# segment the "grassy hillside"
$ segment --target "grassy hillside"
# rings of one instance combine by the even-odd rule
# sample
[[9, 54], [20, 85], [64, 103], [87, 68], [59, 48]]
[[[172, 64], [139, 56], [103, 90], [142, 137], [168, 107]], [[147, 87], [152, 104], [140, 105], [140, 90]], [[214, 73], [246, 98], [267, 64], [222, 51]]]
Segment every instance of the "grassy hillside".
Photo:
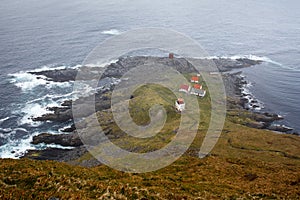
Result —
[[[25, 159], [17, 160], [4, 159], [0, 161], [0, 199], [47, 199], [51, 197], [64, 199], [206, 199], [300, 199], [300, 140], [298, 136], [274, 133], [270, 131], [250, 128], [242, 125], [249, 119], [245, 117], [237, 117], [233, 115], [228, 115], [221, 137], [210, 156], [200, 159], [196, 157], [207, 129], [210, 117], [210, 99], [208, 94], [205, 98], [198, 100], [202, 110], [198, 133], [192, 145], [185, 155], [171, 165], [155, 172], [140, 174], [132, 174], [117, 171], [103, 165], [91, 168], [86, 168], [53, 161], [38, 161]], [[176, 98], [168, 89], [155, 85], [146, 85], [137, 90], [130, 101], [130, 114], [136, 123], [142, 125], [149, 123], [148, 109], [154, 104], [159, 104], [164, 106], [168, 114], [167, 123], [161, 132], [151, 139], [139, 139], [128, 136], [121, 131], [115, 124], [110, 121], [112, 115], [109, 110], [98, 112], [97, 114], [103, 127], [111, 129], [110, 139], [116, 144], [125, 149], [137, 152], [146, 152], [156, 150], [167, 144], [176, 133], [180, 116], [174, 109], [174, 102]], [[88, 153], [75, 161], [79, 163], [92, 158]]]

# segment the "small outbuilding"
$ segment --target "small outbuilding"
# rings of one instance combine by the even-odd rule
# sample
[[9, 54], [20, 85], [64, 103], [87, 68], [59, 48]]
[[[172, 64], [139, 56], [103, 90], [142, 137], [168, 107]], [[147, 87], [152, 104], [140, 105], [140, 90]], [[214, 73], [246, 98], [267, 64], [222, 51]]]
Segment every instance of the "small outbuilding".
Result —
[[175, 107], [177, 111], [182, 112], [184, 109], [185, 111], [185, 103], [183, 98], [178, 98], [176, 102], [175, 100]]
[[191, 82], [194, 83], [199, 83], [199, 77], [198, 76], [194, 76], [191, 78]]

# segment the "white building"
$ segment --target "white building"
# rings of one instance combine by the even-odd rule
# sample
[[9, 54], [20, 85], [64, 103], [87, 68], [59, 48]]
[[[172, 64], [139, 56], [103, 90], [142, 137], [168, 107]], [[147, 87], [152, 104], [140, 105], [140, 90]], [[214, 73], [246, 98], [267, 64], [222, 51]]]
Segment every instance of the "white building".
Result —
[[181, 98], [179, 98], [176, 102], [175, 100], [175, 104], [176, 110], [177, 110], [181, 112], [184, 110], [185, 110], [185, 103], [183, 99]]
[[200, 89], [192, 88], [190, 92], [190, 94], [195, 95], [200, 97], [204, 97], [206, 95], [206, 91], [202, 89]]

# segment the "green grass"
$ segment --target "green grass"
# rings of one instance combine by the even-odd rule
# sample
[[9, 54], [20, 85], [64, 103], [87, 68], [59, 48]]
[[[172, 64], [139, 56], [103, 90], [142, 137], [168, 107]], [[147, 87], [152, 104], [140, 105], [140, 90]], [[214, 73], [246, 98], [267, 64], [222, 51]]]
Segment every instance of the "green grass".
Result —
[[[300, 199], [300, 138], [293, 135], [277, 134], [270, 131], [250, 128], [243, 125], [250, 119], [249, 113], [245, 111], [241, 112], [233, 108], [229, 111], [222, 134], [210, 156], [200, 160], [196, 156], [207, 130], [210, 118], [210, 98], [208, 92], [206, 97], [197, 99], [201, 109], [199, 126], [197, 136], [186, 154], [169, 166], [158, 171], [141, 174], [133, 174], [120, 172], [103, 165], [91, 168], [87, 168], [54, 161], [39, 161], [24, 159], [18, 160], [4, 159], [0, 160], [0, 199], [47, 199], [51, 197], [57, 197], [63, 199], [197, 199]], [[140, 139], [129, 136], [122, 132], [115, 123], [111, 122], [112, 116], [111, 111], [102, 111], [97, 113], [99, 121], [104, 129], [111, 129], [112, 136], [108, 135], [114, 143], [127, 150], [138, 152], [148, 152], [161, 148], [171, 140], [178, 125], [180, 114], [175, 111], [174, 106], [175, 96], [168, 89], [155, 85], [146, 85], [135, 91], [134, 98], [130, 100], [130, 115], [137, 124], [146, 126], [149, 122], [148, 110], [155, 104], [163, 105], [168, 114], [167, 122], [164, 127], [155, 137], [147, 139]], [[88, 153], [73, 163], [78, 163], [94, 158]], [[202, 83], [206, 89], [206, 84]]]

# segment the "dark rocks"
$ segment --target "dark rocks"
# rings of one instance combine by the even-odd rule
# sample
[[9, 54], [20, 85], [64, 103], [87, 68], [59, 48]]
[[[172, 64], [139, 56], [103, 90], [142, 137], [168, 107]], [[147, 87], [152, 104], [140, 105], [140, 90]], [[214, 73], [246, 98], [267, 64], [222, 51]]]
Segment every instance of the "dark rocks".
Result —
[[240, 100], [239, 105], [243, 107], [245, 107], [245, 103], [246, 105], [248, 103], [248, 99], [246, 98], [240, 98]]
[[[112, 63], [106, 68], [94, 67], [90, 67], [84, 66], [78, 69], [70, 68], [50, 70], [43, 71], [37, 72], [28, 72], [31, 74], [37, 75], [41, 78], [46, 77], [47, 80], [57, 82], [64, 82], [73, 81], [77, 78], [78, 79], [84, 80], [93, 78], [98, 79], [101, 72], [102, 78], [109, 77], [121, 78], [123, 75], [131, 69], [137, 66], [142, 65], [146, 63], [152, 63], [156, 62], [164, 65], [172, 67], [181, 73], [191, 73], [196, 72], [195, 68], [184, 58], [176, 58], [172, 59], [161, 57], [152, 57], [138, 56], [136, 57], [132, 57], [120, 58], [116, 63]], [[246, 58], [236, 59], [237, 60], [226, 58], [210, 59], [196, 59], [201, 63], [205, 64], [214, 62], [219, 70], [219, 71], [223, 72], [238, 68], [248, 67], [254, 65], [259, 64], [263, 61], [259, 61], [251, 60]], [[79, 69], [82, 72], [80, 77], [76, 77]]]
[[217, 59], [213, 59], [214, 62], [220, 71], [223, 72], [229, 71], [233, 69], [236, 69], [248, 67], [259, 64], [263, 63], [261, 62], [263, 61], [252, 60], [245, 58], [236, 59], [222, 58], [215, 58]]
[[264, 113], [253, 113], [252, 118], [257, 121], [271, 123], [278, 120], [283, 119], [281, 118], [276, 114]]
[[44, 150], [28, 150], [28, 152], [21, 158], [28, 158], [38, 160], [49, 160], [66, 161], [62, 158], [66, 155], [66, 153], [73, 151], [70, 149], [66, 149], [52, 148], [48, 148]]
[[[94, 96], [83, 97], [79, 99], [77, 99], [75, 103], [77, 104], [76, 110], [77, 116], [86, 117], [97, 111], [109, 109], [111, 107], [110, 94], [111, 96], [110, 91], [106, 91], [108, 92], [100, 92], [95, 95], [95, 98], [91, 98]], [[54, 112], [52, 113], [48, 113], [38, 117], [33, 118], [32, 120], [35, 121], [46, 121], [63, 122], [67, 122], [73, 120], [72, 107], [72, 101], [70, 100], [69, 100], [62, 102], [61, 107], [48, 107], [47, 110]], [[75, 130], [73, 126], [71, 128], [63, 132], [71, 132], [72, 129]], [[91, 104], [95, 104], [95, 108], [90, 106]]]
[[61, 82], [74, 81], [76, 77], [77, 73], [77, 70], [75, 69], [65, 68], [67, 69], [61, 69], [51, 70], [36, 72], [28, 72], [31, 74], [37, 75], [41, 75], [47, 77], [47, 80], [57, 82]]
[[34, 118], [31, 120], [36, 121], [49, 121], [47, 120], [58, 122], [66, 122], [72, 119], [73, 119], [72, 113], [70, 109], [61, 108], [59, 107], [51, 108], [51, 109], [56, 111], [53, 112], [55, 113], [48, 113], [43, 115], [39, 117]]
[[69, 108], [73, 107], [72, 106], [72, 100], [68, 100], [64, 101], [61, 105], [61, 106]]
[[61, 130], [61, 132], [65, 132], [68, 133], [73, 132], [77, 129], [76, 128], [74, 124], [73, 124], [69, 127], [65, 128]]
[[276, 125], [271, 125], [267, 128], [270, 130], [281, 132], [288, 132], [293, 130], [294, 129], [283, 125], [278, 125], [274, 124]]
[[70, 149], [48, 148], [43, 150], [30, 150], [21, 158], [27, 158], [37, 160], [54, 160], [62, 162], [67, 162], [71, 164], [78, 165], [86, 167], [92, 167], [96, 166], [101, 165], [100, 161], [99, 161], [91, 155], [86, 158], [79, 161], [77, 159], [88, 153], [87, 149], [83, 146], [79, 146], [72, 149]]
[[[48, 110], [53, 112], [33, 119], [35, 121], [43, 121], [68, 122], [73, 120], [72, 109], [76, 109], [76, 113], [78, 117], [87, 117], [97, 111], [107, 110], [111, 108], [111, 92], [114, 86], [121, 77], [132, 68], [149, 63], [157, 63], [172, 67], [182, 73], [192, 73], [196, 72], [195, 68], [184, 58], [177, 58], [171, 59], [167, 58], [147, 57], [139, 56], [141, 57], [133, 57], [121, 58], [115, 63], [110, 64], [108, 68], [88, 67], [82, 67], [78, 69], [72, 69], [50, 70], [39, 72], [29, 72], [36, 75], [40, 78], [45, 78], [49, 81], [59, 82], [74, 81], [79, 69], [83, 76], [79, 77], [83, 80], [90, 78], [98, 78], [100, 72], [102, 73], [102, 77], [98, 84], [97, 94], [79, 98], [73, 102], [70, 100], [63, 102], [60, 107], [49, 107]], [[48, 133], [43, 133], [34, 137], [32, 143], [37, 144], [43, 143], [48, 144], [57, 144], [62, 146], [75, 147], [72, 149], [64, 149], [50, 148], [43, 150], [31, 150], [24, 156], [28, 158], [44, 160], [55, 160], [64, 161], [85, 166], [94, 166], [101, 163], [91, 156], [91, 158], [80, 162], [76, 161], [80, 157], [88, 153], [76, 131], [76, 127], [73, 123], [71, 126], [61, 131], [65, 132], [69, 132], [70, 134], [53, 135]], [[244, 109], [246, 104], [249, 103], [248, 95], [242, 93], [242, 88], [247, 82], [240, 76], [240, 72], [232, 74], [224, 74], [223, 78], [227, 96], [231, 97], [235, 108]], [[247, 67], [261, 63], [261, 61], [255, 61], [248, 59], [240, 59], [234, 60], [221, 58], [212, 60], [221, 72], [229, 71], [233, 69]], [[281, 119], [278, 115], [267, 113], [253, 113], [252, 118], [253, 122], [248, 122], [247, 126], [260, 129], [269, 127], [273, 121]], [[123, 133], [112, 132], [108, 124], [104, 134], [110, 139], [121, 137]], [[247, 175], [246, 179], [251, 180], [256, 178], [252, 175]], [[203, 63], [211, 62], [211, 60], [205, 59], [199, 61]], [[281, 127], [271, 127], [275, 130], [285, 130]], [[104, 123], [109, 124], [111, 119], [106, 119]], [[256, 104], [255, 100], [252, 100], [252, 104]], [[95, 137], [99, 136], [91, 134], [91, 137]], [[81, 106], [72, 106], [73, 103]], [[90, 109], [91, 104], [96, 105]], [[172, 132], [176, 133], [177, 129]]]
[[83, 145], [83, 144], [80, 138], [77, 133], [67, 134], [59, 134], [55, 135], [47, 133], [43, 133], [41, 134], [33, 137], [32, 145], [33, 144], [37, 144], [41, 143], [50, 144], [57, 144], [63, 146], [72, 146], [74, 147]]
[[251, 121], [253, 122], [248, 122], [247, 121], [246, 126], [253, 128], [259, 129], [263, 129], [266, 128], [266, 124], [262, 122]]
[[264, 115], [268, 117], [270, 117], [274, 119], [274, 122], [276, 120], [280, 120], [285, 119], [283, 117], [276, 114], [265, 112]]
[[243, 77], [241, 77], [239, 72], [237, 73], [228, 73], [223, 75], [223, 79], [228, 99], [227, 104], [228, 109], [247, 110], [250, 112], [248, 117], [252, 121], [248, 121], [245, 125], [252, 128], [263, 129], [267, 129], [280, 132], [288, 132], [292, 130], [292, 129], [285, 126], [273, 125], [274, 122], [284, 118], [274, 113], [266, 113], [268, 112], [263, 113], [254, 111], [256, 108], [260, 108], [259, 102], [255, 99], [249, 94], [245, 93], [241, 88], [246, 84]]

